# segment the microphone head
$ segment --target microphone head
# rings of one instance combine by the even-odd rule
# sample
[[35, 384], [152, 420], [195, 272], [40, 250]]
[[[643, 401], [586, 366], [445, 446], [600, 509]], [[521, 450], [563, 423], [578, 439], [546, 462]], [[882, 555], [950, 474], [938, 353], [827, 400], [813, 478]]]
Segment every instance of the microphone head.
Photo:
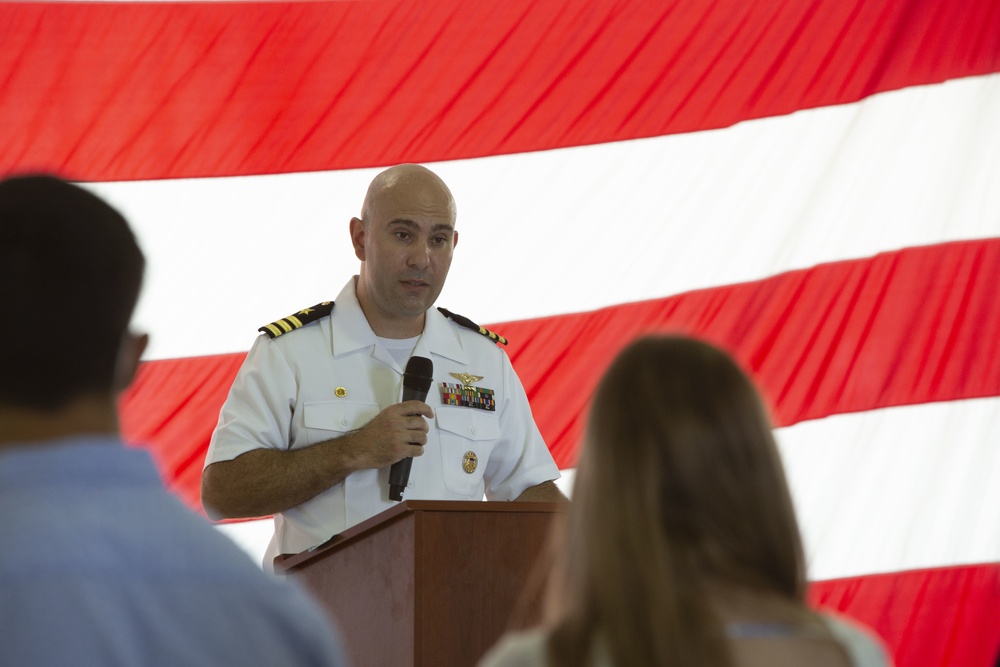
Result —
[[403, 386], [408, 388], [426, 393], [433, 382], [433, 364], [431, 360], [427, 358], [419, 356], [413, 356], [408, 360], [403, 377]]

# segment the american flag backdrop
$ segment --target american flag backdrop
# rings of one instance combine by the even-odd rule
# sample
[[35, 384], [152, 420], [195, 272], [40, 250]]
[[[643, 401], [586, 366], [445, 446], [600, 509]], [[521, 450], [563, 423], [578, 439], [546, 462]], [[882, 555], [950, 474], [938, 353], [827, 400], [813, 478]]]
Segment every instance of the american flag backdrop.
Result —
[[[352, 0], [339, 2], [0, 3], [0, 172], [48, 171], [82, 182], [122, 210], [136, 229], [150, 265], [134, 327], [151, 333], [152, 344], [137, 381], [120, 401], [125, 437], [155, 454], [168, 486], [197, 510], [204, 453], [229, 386], [260, 325], [334, 296], [357, 267], [346, 230], [374, 173], [400, 161], [426, 163], [448, 182], [458, 202], [460, 242], [440, 304], [502, 333], [544, 436], [559, 466], [571, 474], [593, 386], [616, 352], [642, 332], [685, 332], [728, 349], [755, 378], [771, 407], [807, 548], [812, 601], [867, 622], [883, 636], [900, 666], [993, 665], [1000, 639], [1000, 0], [732, 0], [696, 1], [553, 0]], [[87, 326], [60, 320], [58, 304], [39, 304], [40, 313], [3, 313], [4, 326]]]

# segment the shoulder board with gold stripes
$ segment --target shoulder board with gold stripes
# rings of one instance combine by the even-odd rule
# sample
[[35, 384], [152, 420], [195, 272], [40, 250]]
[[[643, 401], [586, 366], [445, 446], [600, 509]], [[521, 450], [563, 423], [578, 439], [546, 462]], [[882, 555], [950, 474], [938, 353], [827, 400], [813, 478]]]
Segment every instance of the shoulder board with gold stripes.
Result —
[[464, 327], [477, 332], [493, 341], [504, 345], [508, 345], [508, 340], [504, 337], [476, 324], [466, 317], [453, 313], [442, 307], [438, 307], [438, 310], [446, 317], [452, 320], [457, 324]]
[[327, 316], [331, 314], [334, 306], [334, 301], [326, 301], [309, 308], [305, 308], [292, 315], [286, 317], [260, 327], [258, 331], [266, 334], [273, 339]]

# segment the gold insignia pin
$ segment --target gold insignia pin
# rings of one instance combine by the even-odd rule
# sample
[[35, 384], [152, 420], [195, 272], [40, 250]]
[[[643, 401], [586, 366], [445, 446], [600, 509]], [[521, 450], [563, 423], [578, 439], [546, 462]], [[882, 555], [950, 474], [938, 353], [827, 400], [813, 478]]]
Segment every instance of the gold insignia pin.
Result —
[[472, 375], [464, 372], [460, 373], [455, 373], [453, 372], [449, 375], [461, 381], [464, 387], [468, 387], [471, 388], [472, 383], [477, 382], [485, 378], [482, 376]]
[[347, 392], [345, 388], [343, 387], [337, 387], [335, 390], [335, 395], [340, 398], [346, 397], [347, 393]]
[[462, 466], [464, 471], [469, 474], [471, 474], [475, 472], [478, 466], [478, 457], [473, 451], [469, 451], [464, 454]]

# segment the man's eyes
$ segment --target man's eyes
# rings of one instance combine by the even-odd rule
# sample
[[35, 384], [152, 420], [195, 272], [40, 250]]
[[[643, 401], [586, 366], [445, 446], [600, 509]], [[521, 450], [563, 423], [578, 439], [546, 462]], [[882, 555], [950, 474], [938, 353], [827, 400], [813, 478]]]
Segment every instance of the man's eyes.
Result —
[[[430, 245], [439, 247], [448, 245], [449, 237], [445, 235], [437, 236], [431, 237], [428, 242]], [[392, 233], [399, 239], [404, 241], [408, 241], [412, 239], [412, 235], [406, 231], [396, 231]]]

